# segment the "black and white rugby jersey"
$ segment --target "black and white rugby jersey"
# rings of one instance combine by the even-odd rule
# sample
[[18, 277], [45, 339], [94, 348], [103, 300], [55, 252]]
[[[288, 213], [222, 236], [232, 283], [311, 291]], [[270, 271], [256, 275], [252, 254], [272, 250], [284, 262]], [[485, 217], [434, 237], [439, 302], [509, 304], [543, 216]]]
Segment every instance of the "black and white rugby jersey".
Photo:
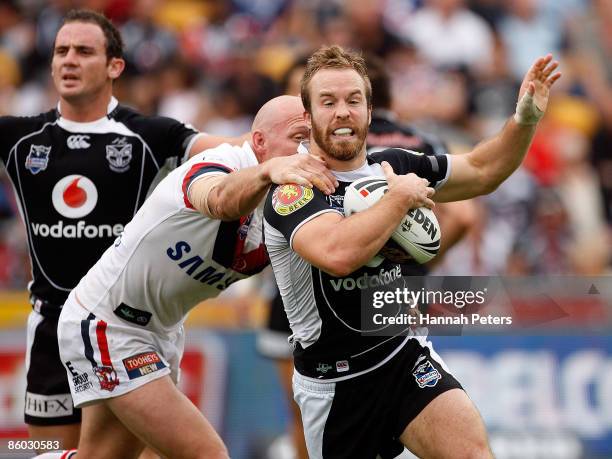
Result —
[[120, 233], [144, 201], [150, 188], [164, 169], [173, 168], [189, 150], [198, 132], [173, 119], [160, 117], [146, 117], [120, 104], [112, 97], [105, 117], [93, 122], [79, 123], [62, 118], [58, 108], [34, 117], [0, 117], [0, 157], [12, 182], [26, 228], [33, 273], [29, 289], [35, 296], [51, 305], [61, 306], [69, 293]]
[[360, 307], [361, 301], [361, 286], [369, 284], [359, 279], [375, 276], [393, 281], [401, 277], [401, 267], [387, 260], [375, 267], [365, 266], [343, 278], [333, 276], [313, 266], [292, 250], [292, 238], [301, 225], [326, 212], [337, 212], [344, 215], [343, 205], [345, 189], [352, 182], [360, 178], [373, 175], [384, 176], [380, 162], [387, 160], [397, 174], [414, 173], [429, 180], [432, 187], [439, 188], [446, 182], [450, 171], [450, 157], [446, 155], [438, 156], [428, 156], [400, 149], [388, 149], [368, 156], [365, 164], [358, 169], [347, 172], [333, 172], [340, 184], [333, 195], [326, 196], [317, 189], [312, 190], [295, 185], [273, 186], [267, 197], [264, 212], [264, 226], [265, 242], [292, 331], [290, 340], [294, 346], [295, 367], [301, 375], [318, 379], [335, 380], [349, 378], [371, 370], [388, 360], [399, 351], [408, 338], [404, 333], [393, 336], [374, 336], [380, 333], [369, 334], [362, 328]]

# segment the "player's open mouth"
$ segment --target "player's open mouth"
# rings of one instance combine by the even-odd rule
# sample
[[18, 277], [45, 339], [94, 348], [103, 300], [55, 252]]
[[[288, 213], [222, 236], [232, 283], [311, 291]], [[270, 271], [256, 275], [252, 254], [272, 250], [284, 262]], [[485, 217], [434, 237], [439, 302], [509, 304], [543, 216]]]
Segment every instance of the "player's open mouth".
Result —
[[354, 134], [354, 130], [350, 128], [346, 127], [342, 127], [337, 129], [333, 131], [333, 135], [335, 136], [342, 137], [349, 137], [353, 135]]

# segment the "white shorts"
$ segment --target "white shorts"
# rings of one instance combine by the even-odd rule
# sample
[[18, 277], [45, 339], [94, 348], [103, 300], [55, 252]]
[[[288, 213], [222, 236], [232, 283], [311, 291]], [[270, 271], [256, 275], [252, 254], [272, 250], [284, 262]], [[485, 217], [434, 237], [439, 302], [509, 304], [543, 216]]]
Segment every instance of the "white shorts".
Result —
[[119, 320], [108, 322], [102, 320], [81, 306], [75, 299], [72, 292], [63, 308], [58, 325], [58, 337], [60, 357], [68, 373], [68, 380], [75, 407], [81, 407], [86, 404], [100, 400], [118, 396], [130, 392], [147, 383], [166, 375], [170, 374], [174, 382], [178, 382], [180, 361], [182, 357], [184, 346], [184, 335], [182, 327], [175, 332], [165, 335], [152, 332], [144, 328], [123, 323]]

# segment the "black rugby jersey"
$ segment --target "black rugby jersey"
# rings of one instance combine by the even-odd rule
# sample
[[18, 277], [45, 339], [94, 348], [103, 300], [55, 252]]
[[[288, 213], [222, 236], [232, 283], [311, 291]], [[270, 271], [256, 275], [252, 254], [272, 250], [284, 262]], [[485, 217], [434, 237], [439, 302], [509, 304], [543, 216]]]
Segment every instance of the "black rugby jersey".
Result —
[[163, 169], [173, 167], [188, 152], [198, 132], [173, 119], [161, 117], [146, 117], [122, 105], [113, 98], [109, 104], [107, 116], [94, 122], [78, 123], [63, 119], [57, 109], [32, 117], [0, 117], [0, 157], [12, 182], [27, 232], [32, 268], [32, 281], [29, 286], [31, 293], [52, 306], [61, 306], [69, 293], [119, 234], [141, 205]]
[[392, 336], [379, 336], [380, 329], [369, 333], [361, 325], [361, 289], [368, 285], [374, 277], [385, 284], [401, 278], [401, 267], [385, 259], [380, 265], [371, 267], [365, 266], [345, 277], [335, 277], [311, 265], [291, 249], [292, 237], [300, 226], [325, 212], [337, 212], [343, 214], [343, 204], [345, 189], [353, 181], [363, 177], [384, 174], [380, 165], [383, 160], [389, 162], [397, 174], [406, 174], [412, 172], [430, 181], [431, 187], [440, 188], [447, 179], [450, 168], [448, 156], [430, 156], [408, 152], [401, 149], [388, 149], [368, 156], [365, 164], [359, 169], [348, 172], [333, 172], [340, 184], [333, 195], [326, 196], [316, 189], [312, 190], [295, 185], [274, 186], [266, 198], [264, 213], [265, 242], [292, 331], [291, 341], [294, 346], [295, 367], [301, 375], [319, 379], [332, 379], [349, 377], [369, 370], [394, 355], [406, 340], [405, 333]]
[[415, 151], [430, 155], [440, 155], [449, 154], [448, 150], [445, 144], [431, 136], [424, 133], [415, 127], [399, 121], [394, 113], [390, 111], [382, 109], [374, 109], [366, 140], [368, 153], [372, 153], [389, 148], [401, 148]]

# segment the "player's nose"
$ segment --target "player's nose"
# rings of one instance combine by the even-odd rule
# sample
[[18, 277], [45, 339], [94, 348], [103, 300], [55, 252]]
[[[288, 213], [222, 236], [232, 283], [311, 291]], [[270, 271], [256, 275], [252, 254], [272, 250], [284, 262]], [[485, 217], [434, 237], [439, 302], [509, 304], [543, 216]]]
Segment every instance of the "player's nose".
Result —
[[335, 116], [340, 119], [345, 119], [349, 117], [350, 113], [349, 108], [346, 102], [340, 101], [336, 106], [336, 111]]

